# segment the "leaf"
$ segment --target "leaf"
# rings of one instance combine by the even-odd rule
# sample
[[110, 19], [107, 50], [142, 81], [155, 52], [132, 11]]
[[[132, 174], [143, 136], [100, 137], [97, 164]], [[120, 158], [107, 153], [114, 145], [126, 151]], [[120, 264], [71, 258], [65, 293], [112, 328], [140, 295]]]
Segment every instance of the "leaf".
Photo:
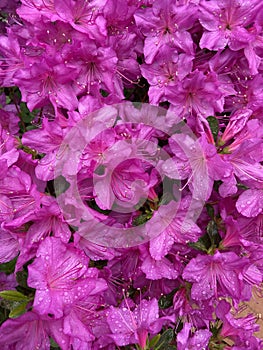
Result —
[[161, 198], [159, 204], [159, 206], [166, 205], [170, 203], [174, 198], [172, 191], [171, 189], [171, 192], [165, 193], [164, 194]]
[[[207, 252], [207, 251], [210, 246], [210, 242], [208, 245], [207, 242], [208, 236], [206, 233], [206, 235], [201, 237], [197, 242], [190, 242], [189, 241], [188, 246], [197, 250], [204, 251], [202, 252]], [[208, 246], [208, 247], [205, 246], [209, 245]]]
[[15, 290], [5, 290], [0, 292], [0, 297], [6, 300], [13, 301], [24, 301], [24, 300], [28, 302], [29, 300], [29, 298], [23, 294]]
[[215, 214], [214, 211], [214, 209], [212, 205], [208, 204], [206, 204], [206, 206], [207, 212], [211, 219], [213, 219]]
[[19, 285], [17, 288], [17, 290], [27, 295], [29, 294], [33, 295], [35, 291], [36, 290], [32, 288], [27, 285], [28, 273], [27, 271], [23, 270], [16, 272], [16, 279]]
[[60, 175], [61, 176], [56, 177], [54, 181], [55, 194], [56, 196], [57, 197], [63, 193], [67, 191], [70, 186], [70, 184], [66, 179], [64, 176]]
[[155, 345], [159, 342], [161, 335], [162, 334], [158, 334], [152, 338], [149, 343], [149, 348], [155, 348]]
[[138, 226], [142, 225], [148, 221], [150, 219], [148, 214], [142, 214], [142, 215], [135, 217], [132, 222], [133, 226]]
[[10, 104], [11, 100], [12, 101], [10, 97], [8, 96], [6, 96], [6, 104]]
[[208, 234], [210, 238], [211, 239], [218, 234], [218, 231], [216, 223], [214, 220], [213, 220], [209, 221], [209, 222], [206, 229]]
[[206, 229], [207, 231], [207, 233], [211, 242], [212, 246], [218, 246], [221, 240], [221, 237], [220, 237], [217, 224], [215, 220], [210, 220], [208, 224]]
[[207, 119], [208, 122], [213, 136], [215, 142], [216, 142], [219, 130], [219, 124], [218, 119], [213, 116], [209, 116]]
[[248, 190], [249, 188], [249, 187], [241, 183], [237, 183], [237, 185], [236, 186], [240, 189], [244, 190]]
[[17, 258], [16, 256], [14, 259], [6, 263], [0, 264], [0, 271], [6, 273], [6, 274], [10, 274], [14, 272], [16, 264]]
[[0, 325], [9, 318], [8, 317], [9, 312], [6, 308], [1, 305], [0, 308]]
[[53, 338], [50, 338], [50, 347], [52, 348], [59, 349], [60, 348], [58, 344], [57, 344]]
[[161, 296], [161, 297], [158, 302], [160, 309], [165, 309], [171, 307], [173, 304], [173, 299], [174, 295], [178, 290], [177, 288], [175, 289], [171, 292], [169, 294]]
[[164, 332], [161, 336], [158, 343], [157, 342], [155, 350], [165, 350], [169, 349], [169, 345], [171, 345], [170, 343], [174, 340], [175, 336], [174, 330], [172, 329], [168, 329], [164, 331]]
[[24, 123], [31, 123], [32, 121], [39, 112], [39, 109], [36, 109], [31, 112], [29, 110], [26, 104], [27, 103], [21, 102], [20, 105], [20, 109], [21, 119], [22, 119]]
[[27, 271], [23, 270], [16, 272], [16, 279], [18, 283], [21, 287], [28, 288], [27, 283], [28, 274]]
[[26, 307], [28, 303], [28, 300], [25, 301], [17, 304], [13, 307], [12, 307], [10, 312], [9, 315], [10, 318], [14, 318], [18, 317], [23, 314], [27, 311]]
[[26, 127], [26, 131], [37, 129], [39, 128], [35, 125], [29, 125]]
[[100, 92], [103, 97], [107, 97], [109, 94], [110, 93], [105, 90], [101, 89], [100, 88]]
[[25, 153], [31, 154], [33, 159], [36, 159], [38, 154], [36, 150], [30, 148], [30, 147], [22, 145], [21, 148]]

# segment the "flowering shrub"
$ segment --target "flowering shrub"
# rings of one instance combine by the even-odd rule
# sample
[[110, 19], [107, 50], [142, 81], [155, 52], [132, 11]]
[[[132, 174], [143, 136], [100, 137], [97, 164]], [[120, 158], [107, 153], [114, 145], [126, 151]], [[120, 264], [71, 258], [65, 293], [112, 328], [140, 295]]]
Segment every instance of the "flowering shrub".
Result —
[[1, 313], [0, 344], [3, 350], [61, 349], [66, 350], [127, 349], [147, 350], [234, 349], [263, 349], [263, 342], [255, 334], [259, 329], [255, 315], [239, 316], [240, 309], [252, 298], [252, 289], [260, 294], [263, 275], [263, 67], [263, 4], [261, 0], [161, 0], [0, 0], [0, 105], [0, 221], [0, 309]]

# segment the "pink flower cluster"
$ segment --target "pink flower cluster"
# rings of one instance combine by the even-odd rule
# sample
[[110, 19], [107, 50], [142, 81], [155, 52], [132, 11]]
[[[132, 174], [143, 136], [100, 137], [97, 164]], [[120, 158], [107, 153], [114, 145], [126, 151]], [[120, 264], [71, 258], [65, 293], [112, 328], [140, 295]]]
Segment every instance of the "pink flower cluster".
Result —
[[[255, 290], [260, 296], [263, 273], [263, 2], [258, 0], [14, 0], [0, 0], [0, 243], [0, 347], [4, 350], [45, 350], [49, 349], [76, 350], [152, 349], [165, 350], [215, 349], [252, 350], [263, 349], [263, 343], [255, 334], [259, 329], [255, 315], [239, 316], [240, 311], [252, 297]], [[61, 157], [67, 159], [58, 177], [58, 164]], [[81, 204], [74, 195], [73, 179], [76, 183]], [[89, 140], [79, 153], [79, 143]], [[111, 236], [122, 232], [121, 238]], [[130, 240], [129, 232], [137, 235]], [[68, 157], [74, 151], [77, 157]]]

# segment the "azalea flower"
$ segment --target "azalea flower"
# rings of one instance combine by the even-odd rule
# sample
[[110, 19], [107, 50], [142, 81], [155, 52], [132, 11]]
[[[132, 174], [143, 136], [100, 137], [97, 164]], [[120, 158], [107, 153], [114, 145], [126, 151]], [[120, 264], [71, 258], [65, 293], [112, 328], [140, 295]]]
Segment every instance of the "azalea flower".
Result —
[[61, 60], [55, 64], [49, 59], [45, 59], [44, 57], [38, 61], [34, 63], [26, 69], [21, 69], [17, 71], [14, 80], [15, 84], [20, 85], [23, 99], [27, 103], [30, 110], [44, 106], [47, 102], [49, 100], [55, 108], [65, 106], [70, 110], [74, 110], [77, 106], [77, 100], [75, 92], [72, 85], [74, 77], [75, 79], [78, 73], [76, 69], [68, 68]]
[[152, 8], [147, 8], [138, 10], [135, 15], [136, 24], [142, 32], [145, 37], [144, 52], [145, 60], [147, 64], [151, 64], [159, 50], [161, 50], [166, 43], [171, 47], [176, 48], [185, 52], [188, 54], [193, 54], [193, 42], [189, 32], [187, 31], [193, 24], [197, 15], [197, 8], [192, 4], [182, 5], [178, 5], [169, 0], [166, 0], [161, 3], [157, 3], [155, 2]]
[[191, 71], [192, 65], [192, 61], [193, 57], [183, 54], [178, 55], [176, 51], [168, 46], [164, 46], [162, 50], [157, 54], [153, 63], [149, 64], [142, 64], [140, 67], [143, 76], [146, 78], [150, 85], [149, 94], [150, 101], [152, 104], [156, 104], [160, 102], [165, 101], [170, 92], [177, 88], [179, 81], [186, 77]]
[[69, 345], [69, 338], [59, 331], [62, 326], [62, 320], [54, 321], [55, 320], [42, 319], [37, 313], [33, 312], [29, 312], [19, 317], [14, 319], [10, 319], [1, 325], [0, 330], [1, 337], [0, 342], [1, 345], [4, 350], [19, 348], [22, 350], [31, 349], [37, 349], [50, 350], [50, 336], [54, 337], [62, 350], [67, 350]]
[[153, 299], [149, 301], [145, 300], [141, 300], [140, 304], [136, 306], [129, 305], [130, 300], [126, 300], [126, 303], [123, 303], [122, 307], [117, 308], [113, 307], [110, 308], [109, 313], [107, 320], [112, 333], [112, 337], [115, 341], [117, 345], [122, 346], [127, 345], [131, 343], [138, 343], [143, 350], [146, 346], [146, 342], [149, 333], [154, 334], [158, 333], [162, 325], [162, 320], [159, 320], [158, 303], [156, 299]]
[[[221, 300], [218, 305], [216, 309], [216, 313], [217, 317], [223, 321], [222, 329], [220, 331], [220, 337], [224, 338], [231, 339], [235, 344], [234, 348], [239, 349], [245, 345], [244, 350], [249, 345], [253, 349], [258, 349], [260, 346], [260, 342], [254, 337], [254, 333], [259, 330], [259, 326], [256, 322], [256, 318], [255, 315], [249, 314], [244, 317], [235, 317], [231, 312], [231, 306], [226, 300]], [[242, 329], [242, 332], [239, 331]]]
[[221, 253], [218, 251], [213, 255], [203, 256], [199, 254], [196, 258], [193, 258], [185, 268], [182, 275], [184, 279], [193, 283], [191, 291], [191, 295], [193, 299], [200, 300], [208, 299], [214, 297], [218, 298], [223, 295], [231, 296], [234, 300], [239, 301], [243, 298], [248, 300], [251, 296], [251, 285], [247, 284], [245, 273], [246, 275], [245, 269], [250, 268], [251, 276], [256, 282], [262, 279], [261, 275], [257, 269], [250, 265], [249, 261], [245, 258], [241, 258], [234, 253], [230, 252]]
[[201, 48], [205, 47], [211, 50], [223, 49], [228, 45], [234, 51], [247, 47], [248, 43], [252, 38], [250, 34], [249, 27], [257, 18], [258, 11], [260, 11], [262, 7], [262, 3], [260, 1], [256, 0], [249, 4], [245, 1], [241, 1], [229, 2], [228, 0], [224, 0], [220, 2], [213, 0], [208, 2], [206, 1], [201, 1], [199, 21], [207, 31], [205, 31], [200, 41]]
[[192, 327], [190, 323], [185, 323], [183, 329], [178, 333], [177, 338], [177, 349], [180, 350], [189, 350], [198, 348], [202, 348], [204, 349], [208, 346], [209, 340], [212, 335], [212, 333], [208, 330], [207, 329], [201, 330], [194, 332], [192, 338], [190, 335], [191, 327]]
[[52, 314], [55, 318], [59, 318], [63, 316], [64, 309], [67, 304], [72, 304], [75, 299], [75, 294], [80, 286], [81, 293], [85, 293], [85, 287], [82, 282], [89, 273], [87, 269], [88, 259], [85, 254], [72, 246], [71, 244], [67, 245], [63, 243], [59, 238], [51, 237], [47, 237], [42, 242], [36, 254], [36, 258], [32, 264], [28, 267], [29, 274], [28, 279], [28, 285], [36, 289], [36, 293], [33, 306], [35, 311], [42, 315]]
[[205, 76], [200, 70], [196, 70], [187, 76], [177, 85], [176, 90], [171, 88], [167, 94], [167, 99], [174, 107], [174, 111], [182, 117], [187, 117], [193, 114], [199, 116], [207, 117], [216, 113], [214, 112], [222, 112], [224, 103], [224, 95], [220, 88], [220, 82], [215, 74], [211, 73]]

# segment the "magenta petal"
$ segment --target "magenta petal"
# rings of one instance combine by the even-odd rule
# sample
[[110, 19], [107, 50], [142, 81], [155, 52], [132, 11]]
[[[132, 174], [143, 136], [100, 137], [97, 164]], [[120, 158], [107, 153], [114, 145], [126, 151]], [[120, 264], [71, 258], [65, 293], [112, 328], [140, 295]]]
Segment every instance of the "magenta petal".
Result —
[[[6, 321], [1, 325], [0, 330], [1, 337], [0, 338], [0, 345], [4, 347], [4, 349], [17, 349], [26, 350], [33, 349], [50, 350], [50, 343], [46, 325], [40, 318], [38, 315], [32, 312], [28, 312], [20, 317], [14, 319], [10, 319]], [[9, 348], [5, 348], [6, 345]]]
[[89, 332], [88, 328], [82, 323], [80, 318], [73, 312], [72, 311], [69, 315], [64, 318], [63, 327], [64, 333], [73, 337], [75, 336], [85, 342], [89, 342], [94, 340], [95, 338], [93, 334]]
[[200, 47], [202, 48], [206, 48], [211, 50], [215, 50], [224, 49], [228, 42], [228, 40], [224, 37], [224, 33], [222, 33], [219, 31], [215, 31], [213, 32], [204, 32], [200, 41]]
[[251, 189], [250, 189], [241, 194], [237, 201], [236, 206], [238, 211], [243, 215], [247, 217], [255, 217], [262, 212], [263, 208], [263, 190]]
[[174, 267], [174, 266], [169, 260], [164, 258], [161, 260], [155, 260], [151, 257], [147, 257], [143, 262], [141, 269], [145, 274], [148, 279], [155, 280], [162, 279], [160, 278], [174, 279], [178, 277], [179, 273]]
[[71, 304], [74, 299], [75, 293], [73, 288], [84, 275], [87, 269], [88, 259], [83, 253], [70, 244], [64, 244], [60, 239], [52, 237], [47, 237], [41, 244], [37, 252], [37, 257], [33, 263], [28, 266], [29, 275], [28, 280], [28, 285], [36, 289], [36, 293], [33, 308], [39, 313], [43, 315], [52, 314], [57, 318], [62, 317], [65, 305]]
[[160, 260], [168, 253], [172, 246], [174, 242], [174, 239], [165, 231], [158, 236], [150, 241], [150, 253], [153, 259], [154, 258], [156, 260]]
[[11, 260], [17, 256], [19, 251], [19, 245], [17, 239], [14, 238], [9, 232], [2, 229], [0, 229], [0, 264], [5, 263]]

